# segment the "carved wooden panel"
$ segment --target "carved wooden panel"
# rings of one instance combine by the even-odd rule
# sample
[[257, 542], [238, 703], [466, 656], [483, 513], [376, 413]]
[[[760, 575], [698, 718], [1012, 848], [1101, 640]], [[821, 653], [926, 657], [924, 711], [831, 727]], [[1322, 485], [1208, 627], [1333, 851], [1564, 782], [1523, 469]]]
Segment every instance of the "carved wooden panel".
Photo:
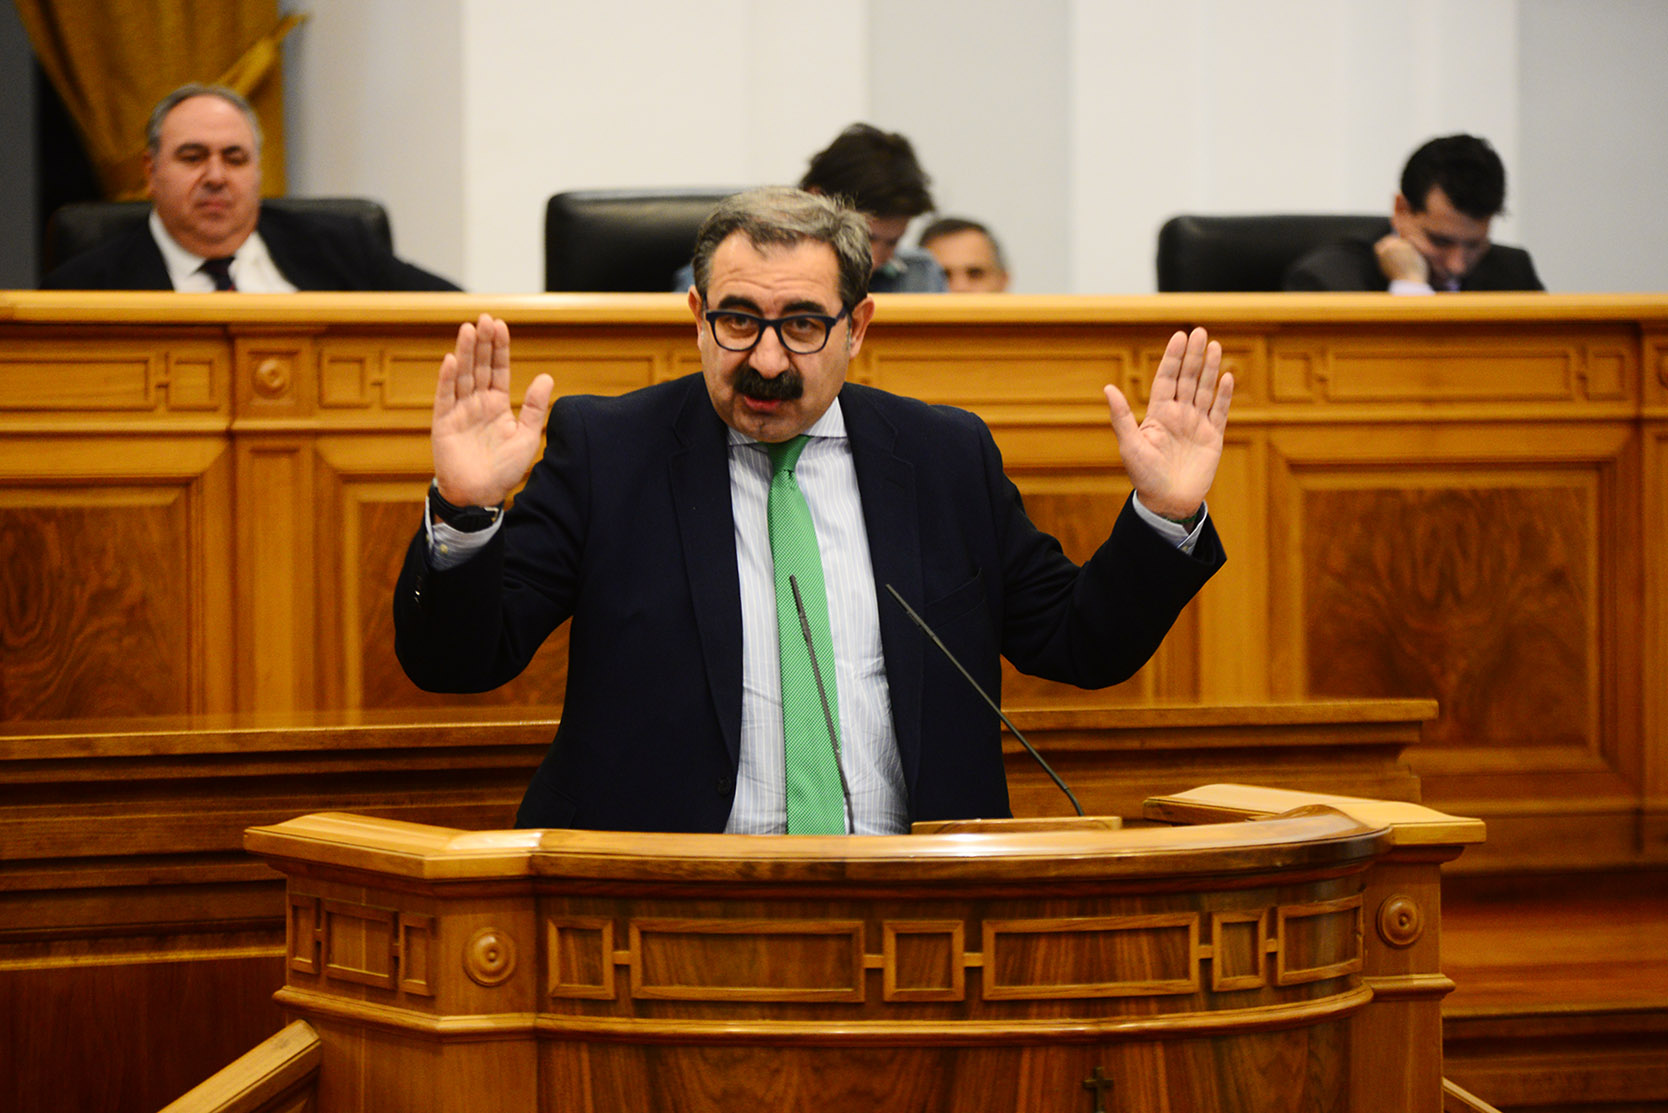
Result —
[[1388, 487], [1385, 475], [1354, 477], [1347, 486], [1310, 488], [1303, 493], [1304, 644], [1306, 649], [1306, 691], [1320, 697], [1389, 694], [1435, 697], [1442, 717], [1426, 731], [1429, 742], [1452, 746], [1560, 745], [1596, 748], [1599, 635], [1596, 610], [1595, 492], [1590, 484], [1574, 485], [1517, 471], [1512, 477], [1447, 475], [1433, 488], [1410, 485], [1404, 472]]
[[91, 335], [81, 328], [35, 330], [32, 335], [10, 337], [0, 348], [0, 413], [35, 414], [55, 425], [64, 417], [83, 422], [89, 410], [109, 419], [123, 414], [140, 415], [175, 426], [229, 409], [230, 357], [219, 336], [173, 329], [116, 338]]
[[1636, 398], [1638, 345], [1628, 330], [1596, 327], [1586, 332], [1531, 326], [1515, 329], [1510, 336], [1493, 335], [1471, 324], [1444, 329], [1420, 328], [1391, 331], [1369, 328], [1340, 331], [1321, 329], [1276, 341], [1271, 356], [1271, 400], [1277, 403], [1341, 407], [1408, 404], [1412, 405], [1478, 403], [1571, 406]]
[[130, 445], [50, 440], [6, 443], [0, 453], [0, 566], [6, 570], [0, 594], [0, 714], [7, 720], [167, 714], [226, 707], [229, 633], [220, 624], [227, 609], [227, 569], [216, 559], [227, 529], [225, 471], [218, 444], [196, 440]]
[[633, 919], [629, 928], [632, 997], [642, 999], [772, 1002], [864, 1001], [864, 930], [862, 922], [719, 919], [648, 919]]
[[1200, 919], [1197, 913], [1181, 912], [1118, 917], [1068, 919], [986, 920], [983, 925], [984, 978], [983, 993], [987, 1000], [1111, 997], [1195, 994], [1200, 988]]
[[881, 323], [869, 333], [865, 350], [869, 356], [867, 381], [878, 387], [931, 402], [969, 408], [1004, 405], [1030, 407], [1086, 406], [1105, 408], [1100, 388], [1108, 382], [1122, 385], [1131, 379], [1131, 354], [1078, 330], [1060, 329], [1045, 348], [1024, 337], [964, 334], [950, 340], [891, 333]]

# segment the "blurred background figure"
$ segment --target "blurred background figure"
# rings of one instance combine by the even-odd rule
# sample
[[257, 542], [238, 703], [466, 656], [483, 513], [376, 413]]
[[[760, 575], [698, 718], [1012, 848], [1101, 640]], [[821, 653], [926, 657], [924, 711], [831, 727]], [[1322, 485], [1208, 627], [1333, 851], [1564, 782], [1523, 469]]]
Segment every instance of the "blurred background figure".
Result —
[[986, 226], [978, 222], [958, 217], [946, 217], [933, 222], [921, 233], [920, 246], [931, 253], [945, 272], [948, 290], [953, 293], [1004, 292], [1008, 290], [1010, 278], [1001, 248]]

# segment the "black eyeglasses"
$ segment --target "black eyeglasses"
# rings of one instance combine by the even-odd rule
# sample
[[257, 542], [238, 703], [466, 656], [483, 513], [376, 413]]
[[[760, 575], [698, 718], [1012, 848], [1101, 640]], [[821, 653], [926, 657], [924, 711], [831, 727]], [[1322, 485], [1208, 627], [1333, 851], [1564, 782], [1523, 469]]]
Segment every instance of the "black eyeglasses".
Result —
[[834, 325], [847, 316], [848, 310], [843, 308], [837, 316], [802, 313], [772, 319], [734, 310], [709, 310], [704, 315], [719, 346], [729, 351], [742, 352], [749, 351], [757, 345], [767, 328], [774, 329], [783, 347], [790, 353], [806, 355], [817, 353], [825, 347]]

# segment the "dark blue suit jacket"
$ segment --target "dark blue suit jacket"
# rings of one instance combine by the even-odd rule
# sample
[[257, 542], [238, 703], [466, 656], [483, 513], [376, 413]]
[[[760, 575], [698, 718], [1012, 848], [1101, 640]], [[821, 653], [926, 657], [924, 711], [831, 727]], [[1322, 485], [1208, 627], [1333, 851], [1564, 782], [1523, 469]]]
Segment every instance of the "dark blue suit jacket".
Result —
[[[457, 291], [457, 285], [392, 255], [359, 220], [327, 213], [303, 214], [262, 206], [256, 227], [281, 273], [301, 291]], [[58, 265], [42, 282], [42, 289], [133, 290], [170, 290], [174, 287], [147, 220], [134, 229]]]
[[[549, 632], [570, 619], [569, 674], [560, 731], [520, 806], [518, 825], [685, 831], [721, 831], [731, 810], [739, 752], [742, 697], [742, 629], [725, 427], [711, 406], [700, 374], [614, 398], [564, 397], [552, 408], [545, 453], [489, 547], [457, 569], [432, 571], [423, 530], [414, 537], [395, 593], [396, 650], [409, 676], [424, 689], [457, 692], [490, 690], [520, 673]], [[1218, 539], [1208, 524], [1193, 554], [1182, 554], [1125, 508], [1107, 542], [1081, 570], [1027, 518], [987, 428], [976, 416], [847, 383], [839, 395], [851, 445], [880, 601], [879, 621], [894, 724], [914, 820], [1009, 815], [998, 720], [891, 600], [884, 585], [896, 586], [993, 696], [1000, 692], [1000, 655], [1023, 671], [1089, 688], [1126, 679], [1150, 657], [1180, 610], [1224, 560]]]

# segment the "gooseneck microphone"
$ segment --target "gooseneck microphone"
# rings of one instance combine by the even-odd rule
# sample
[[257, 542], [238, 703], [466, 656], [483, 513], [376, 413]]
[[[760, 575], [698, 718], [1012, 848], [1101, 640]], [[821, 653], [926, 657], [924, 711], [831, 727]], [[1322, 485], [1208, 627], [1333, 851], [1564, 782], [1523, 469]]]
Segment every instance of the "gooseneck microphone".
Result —
[[855, 816], [852, 809], [851, 795], [841, 757], [841, 746], [822, 678], [811, 630], [796, 577], [790, 574], [788, 578], [803, 636], [806, 644], [827, 730], [833, 751], [847, 817], [847, 834], [852, 832]]
[[1084, 812], [1077, 798], [1041, 755], [1014, 725], [945, 644], [917, 613], [890, 584], [885, 584], [886, 589], [903, 609], [911, 620], [944, 655], [999, 717], [1018, 741], [1066, 796], [1079, 816], [1083, 816]]

